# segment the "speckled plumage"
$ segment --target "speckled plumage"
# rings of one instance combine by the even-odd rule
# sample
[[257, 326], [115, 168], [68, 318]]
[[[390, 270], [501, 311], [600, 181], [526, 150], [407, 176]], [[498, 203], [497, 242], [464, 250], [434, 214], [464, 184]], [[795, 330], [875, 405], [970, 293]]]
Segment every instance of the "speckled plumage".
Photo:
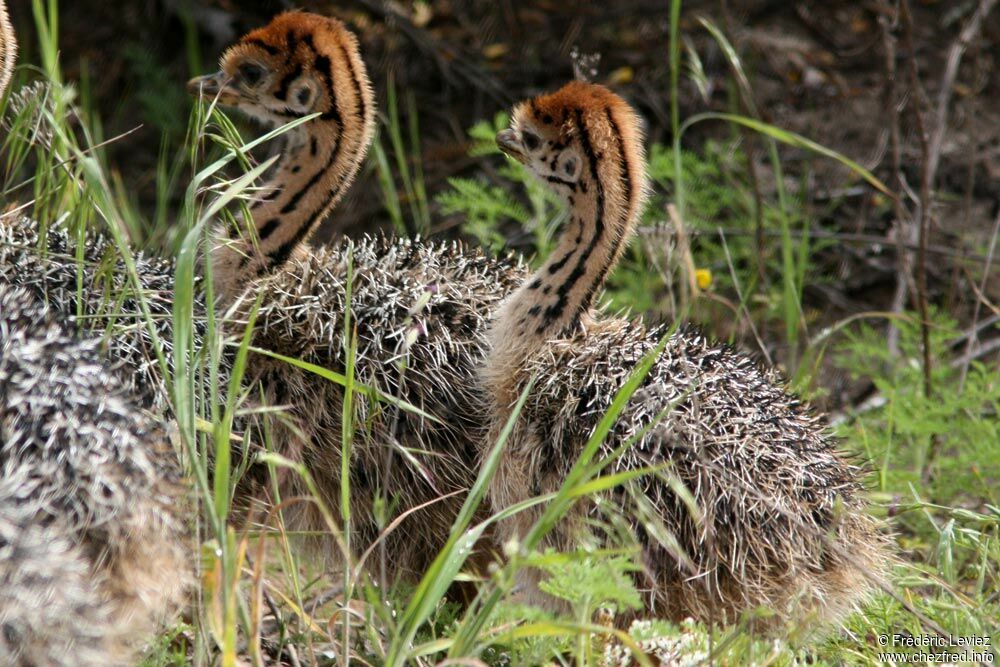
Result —
[[[143, 406], [163, 412], [169, 404], [169, 389], [158, 363], [154, 339], [149, 330], [120, 252], [113, 241], [102, 235], [88, 232], [82, 238], [83, 257], [77, 262], [78, 241], [60, 224], [46, 230], [44, 243], [40, 243], [37, 223], [29, 218], [16, 215], [0, 216], [0, 283], [22, 287], [48, 306], [56, 317], [100, 338], [100, 346], [108, 358], [119, 364], [127, 389], [134, 393]], [[173, 369], [172, 322], [174, 267], [172, 260], [136, 253], [135, 261], [139, 284], [155, 324], [156, 338], [169, 367]], [[200, 279], [196, 277], [193, 329], [196, 348], [200, 348], [205, 328], [205, 309]]]
[[[484, 352], [487, 314], [521, 281], [527, 269], [515, 262], [492, 259], [459, 243], [365, 237], [298, 254], [283, 268], [248, 285], [244, 300], [266, 293], [256, 320], [252, 345], [341, 372], [345, 369], [343, 318], [348, 258], [352, 258], [352, 325], [359, 333], [357, 380], [427, 411], [444, 423], [440, 425], [358, 395], [359, 425], [352, 460], [352, 508], [358, 544], [366, 546], [379, 535], [373, 500], [381, 493], [396, 503], [389, 517], [444, 494], [470, 487], [477, 471], [473, 444], [481, 434], [485, 405], [475, 377]], [[328, 506], [339, 507], [342, 387], [312, 373], [257, 354], [251, 354], [243, 386], [263, 387], [268, 405], [285, 406], [287, 414], [273, 420], [270, 433], [278, 452], [307, 464]], [[100, 236], [86, 236], [82, 310], [90, 316], [77, 321], [90, 332], [102, 332], [110, 323], [115, 334], [101, 339], [109, 358], [119, 360], [132, 387], [145, 390], [146, 402], [159, 410], [167, 396], [136, 301], [127, 299], [117, 307], [126, 315], [108, 321], [108, 295], [114, 293], [95, 268], [106, 254], [118, 251]], [[77, 307], [77, 274], [73, 241], [61, 228], [49, 229], [45, 254], [35, 249], [37, 233], [29, 219], [0, 225], [0, 282], [15, 283], [48, 300], [62, 317], [73, 317]], [[421, 573], [443, 543], [463, 498], [461, 494], [414, 514], [388, 540], [392, 557], [387, 569], [410, 575]], [[138, 275], [156, 315], [158, 336], [167, 345], [171, 340], [172, 263], [140, 256]], [[297, 529], [326, 530], [317, 513], [304, 504], [287, 511]], [[280, 472], [283, 499], [305, 492], [294, 473]], [[237, 315], [228, 325], [233, 336], [243, 334], [244, 319]], [[251, 480], [243, 489], [243, 500], [263, 490]], [[195, 322], [204, 322], [204, 305], [196, 303]], [[126, 282], [121, 266], [114, 279], [120, 288]], [[245, 316], [250, 304], [243, 300], [236, 310]], [[332, 546], [324, 541], [324, 552], [335, 556]]]
[[[310, 161], [323, 161], [338, 187], [329, 194], [334, 202], [367, 150], [375, 107], [357, 54], [350, 69], [338, 55], [338, 74], [323, 78], [346, 123], [348, 113], [356, 116], [342, 134], [350, 139], [340, 151], [328, 132], [338, 115], [305, 125], [290, 141], [286, 158], [275, 174], [277, 199], [268, 199], [252, 212], [263, 236], [268, 228], [272, 241], [301, 227], [303, 244], [290, 251], [288, 260], [259, 277], [228, 286], [229, 274], [221, 275], [220, 291], [230, 300], [264, 295], [251, 344], [342, 372], [345, 367], [342, 344], [348, 256], [354, 252], [353, 322], [361, 336], [357, 372], [359, 380], [432, 413], [443, 426], [357, 398], [361, 415], [351, 467], [355, 544], [361, 550], [379, 534], [375, 497], [382, 494], [390, 501], [385, 520], [444, 493], [467, 489], [474, 479], [473, 434], [482, 424], [474, 373], [484, 349], [485, 313], [525, 275], [522, 270], [453, 244], [370, 240], [309, 251], [303, 243], [313, 225], [313, 209], [292, 195], [322, 181]], [[307, 464], [326, 504], [335, 508], [339, 503], [342, 388], [311, 373], [253, 353], [244, 383], [254, 399], [261, 384], [268, 404], [286, 407], [287, 415], [272, 420], [271, 441], [280, 453]], [[0, 276], [45, 295], [68, 316], [77, 311], [77, 270], [72, 258], [76, 245], [63, 231], [50, 230], [45, 256], [32, 248], [37, 244], [31, 223], [21, 220], [0, 228]], [[320, 41], [307, 39], [309, 29], [343, 30], [337, 23], [303, 15], [282, 15], [263, 31], [252, 32], [222, 58], [224, 71], [239, 72], [245, 58], [268, 46], [268, 62], [304, 61], [300, 72], [311, 72], [316, 55], [301, 45], [321, 46]], [[436, 504], [405, 521], [389, 540], [389, 573], [418, 574], [445, 541], [461, 497]], [[163, 386], [144, 327], [134, 323], [108, 340], [109, 355], [126, 361], [138, 385]], [[85, 268], [82, 311], [102, 316], [79, 320], [80, 325], [101, 330], [115, 313], [94, 268]], [[167, 262], [139, 259], [139, 280], [169, 314], [172, 268]], [[278, 78], [266, 89], [238, 101], [240, 109], [284, 108], [270, 97], [284, 94]], [[285, 515], [303, 517], [296, 527], [327, 529], [306, 505], [295, 505]], [[91, 265], [114, 248], [97, 237], [86, 236], [85, 254]], [[283, 499], [303, 491], [298, 477], [282, 471]], [[275, 229], [260, 212], [289, 208]], [[169, 317], [157, 320], [161, 341], [171, 341]], [[130, 321], [138, 312], [137, 304], [129, 300], [121, 307]], [[347, 33], [337, 40], [350, 52], [357, 46]], [[243, 442], [261, 442], [261, 431], [251, 429]], [[230, 334], [243, 335], [243, 322], [229, 322]], [[286, 35], [293, 35], [297, 50], [285, 53]], [[204, 320], [204, 305], [195, 303], [195, 322]], [[242, 491], [258, 492], [252, 478]], [[116, 285], [127, 284], [120, 265]], [[310, 158], [308, 146], [321, 145]], [[397, 363], [408, 356], [405, 372]]]
[[[191, 576], [185, 543], [185, 501], [178, 460], [163, 429], [141, 409], [133, 389], [143, 385], [144, 367], [139, 363], [125, 380], [103, 361], [98, 339], [78, 339], [66, 328], [67, 285], [76, 285], [76, 264], [63, 258], [50, 265], [38, 255], [32, 225], [9, 214], [0, 216], [0, 558], [0, 662], [11, 665], [96, 666], [127, 665], [152, 632], [179, 609]], [[6, 15], [6, 2], [0, 1], [0, 97], [5, 91], [16, 52], [16, 40]], [[49, 239], [49, 250], [66, 251], [66, 236], [53, 233]], [[44, 303], [45, 297], [52, 297], [66, 310], [53, 312]], [[107, 250], [99, 241], [91, 249], [96, 256]], [[67, 268], [73, 267], [73, 283], [67, 282]], [[47, 138], [43, 130], [34, 136], [43, 143]], [[34, 291], [13, 286], [27, 282]], [[85, 281], [85, 295], [94, 287]]]
[[[357, 416], [350, 470], [352, 525], [359, 551], [376, 540], [382, 526], [374, 511], [378, 496], [389, 500], [390, 517], [451, 492], [468, 490], [478, 474], [473, 445], [482, 432], [485, 404], [475, 376], [485, 350], [486, 316], [526, 273], [521, 265], [492, 259], [457, 243], [368, 238], [342, 241], [292, 261], [275, 274], [254, 284], [247, 294], [267, 293], [257, 317], [254, 345], [341, 372], [346, 368], [345, 325], [347, 266], [351, 257], [351, 331], [357, 331], [356, 381], [422, 409], [440, 420], [438, 424], [371, 398], [356, 395]], [[273, 435], [283, 453], [307, 465], [326, 504], [339, 516], [343, 387], [313, 374], [258, 355], [252, 360], [247, 380], [263, 385], [269, 404], [287, 405], [291, 422], [273, 419]], [[385, 540], [390, 574], [420, 575], [444, 544], [465, 494], [458, 494], [412, 514]], [[325, 526], [314, 506], [298, 505], [290, 514], [297, 529], [320, 529]], [[282, 474], [282, 498], [305, 493], [304, 485], [296, 474]]]
[[[669, 337], [640, 388], [630, 397], [595, 459], [608, 461], [607, 474], [652, 468], [658, 470], [598, 498], [585, 497], [547, 537], [545, 544], [564, 551], [579, 546], [585, 525], [600, 533], [601, 519], [620, 513], [635, 535], [643, 572], [636, 578], [650, 612], [676, 620], [691, 616], [704, 621], [736, 622], [743, 613], [762, 607], [774, 615], [760, 624], [773, 626], [785, 621], [836, 620], [871, 593], [885, 573], [889, 561], [887, 543], [867, 509], [861, 484], [862, 470], [840, 452], [819, 421], [782, 387], [784, 383], [746, 356], [683, 329]], [[490, 328], [491, 349], [482, 373], [495, 407], [489, 449], [531, 377], [538, 380], [517, 420], [488, 492], [495, 510], [559, 489], [618, 391], [643, 357], [654, 350], [665, 332], [648, 330], [642, 323], [604, 317], [592, 310], [596, 293], [619, 257], [643, 208], [647, 186], [639, 118], [621, 98], [602, 86], [576, 82], [515, 107], [511, 127], [496, 136], [501, 148], [521, 162], [568, 203], [570, 220], [551, 257], [499, 309]], [[499, 525], [498, 534], [503, 541], [526, 535], [543, 510], [536, 506]], [[537, 589], [537, 572], [527, 571], [523, 579], [529, 599], [552, 603]]]
[[[122, 664], [134, 647], [178, 608], [190, 576], [184, 537], [184, 504], [177, 457], [163, 429], [143, 412], [114, 371], [103, 364], [98, 341], [74, 338], [31, 293], [0, 283], [0, 457], [5, 483], [0, 488], [0, 572], [5, 584], [0, 603], [4, 648], [12, 656], [48, 655], [45, 661], [24, 664]], [[74, 611], [82, 616], [71, 624], [53, 622], [50, 614]]]
[[[108, 625], [108, 614], [91, 582], [89, 565], [82, 551], [70, 538], [72, 531], [61, 520], [41, 515], [31, 498], [40, 484], [34, 465], [24, 463], [6, 466], [0, 479], [0, 629], [0, 664], [16, 667], [50, 665], [58, 667], [107, 665], [109, 645], [104, 628]], [[121, 663], [121, 654], [115, 651], [109, 664]]]
[[[734, 622], [740, 613], [762, 606], [784, 618], [816, 610], [827, 620], [837, 620], [868, 594], [887, 569], [886, 543], [866, 509], [861, 469], [840, 453], [819, 422], [798, 400], [784, 391], [780, 380], [734, 349], [716, 344], [690, 330], [672, 334], [645, 382], [632, 397], [598, 454], [605, 458], [634, 437], [636, 442], [614, 457], [607, 474], [651, 466], [663, 468], [661, 476], [649, 475], [631, 485], [677, 542], [688, 565], [640, 524], [626, 489], [612, 494], [610, 503], [632, 519], [646, 573], [636, 579], [651, 611], [677, 621], [689, 616]], [[558, 489], [613, 397], [640, 359], [654, 348], [665, 332], [647, 330], [640, 324], [606, 319], [564, 339], [552, 340], [523, 363], [524, 379], [537, 374], [538, 382], [525, 406], [493, 491], [498, 507]], [[547, 544], [560, 549], [573, 549], [580, 541], [573, 520], [559, 526]], [[700, 521], [664, 479], [678, 479], [692, 495], [703, 516]], [[530, 510], [504, 530], [505, 536], [524, 533], [539, 513]], [[596, 504], [580, 507], [594, 517], [601, 515]]]

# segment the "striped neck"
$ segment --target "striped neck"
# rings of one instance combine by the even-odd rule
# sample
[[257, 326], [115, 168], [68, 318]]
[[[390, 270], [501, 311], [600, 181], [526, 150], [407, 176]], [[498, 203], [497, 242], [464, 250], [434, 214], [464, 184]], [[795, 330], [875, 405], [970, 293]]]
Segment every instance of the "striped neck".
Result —
[[[342, 49], [339, 53], [342, 62], [329, 62], [329, 81], [338, 81], [338, 85], [330, 91], [334, 104], [332, 109], [291, 132], [273, 176], [262, 188], [262, 195], [250, 208], [252, 232], [244, 220], [237, 228], [222, 236], [213, 252], [213, 271], [218, 293], [229, 300], [244, 289], [248, 282], [279, 268], [289, 260], [297, 249], [304, 246], [319, 225], [342, 198], [354, 179], [366, 154], [374, 133], [375, 104], [361, 57]], [[333, 70], [350, 73], [347, 81], [335, 79]]]
[[[606, 141], [596, 150], [592, 131], [583, 112], [575, 109], [573, 121], [584, 161], [580, 177], [575, 183], [557, 185], [569, 209], [568, 221], [553, 253], [540, 269], [502, 305], [494, 319], [487, 378], [506, 386], [510, 369], [516, 369], [531, 354], [550, 340], [571, 336], [589, 313], [608, 274], [621, 257], [643, 208], [646, 195], [646, 182], [641, 148], [628, 150], [616, 119], [609, 109], [603, 117], [601, 135]], [[504, 393], [499, 385], [492, 389]], [[512, 402], [517, 396], [507, 396]]]
[[18, 48], [16, 37], [9, 19], [5, 0], [0, 0], [0, 99], [6, 93], [12, 76]]

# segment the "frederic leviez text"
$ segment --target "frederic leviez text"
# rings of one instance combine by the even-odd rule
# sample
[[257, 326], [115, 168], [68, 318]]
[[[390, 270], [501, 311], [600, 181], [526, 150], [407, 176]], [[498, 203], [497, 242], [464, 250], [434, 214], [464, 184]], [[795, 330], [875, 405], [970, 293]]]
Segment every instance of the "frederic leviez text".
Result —
[[884, 660], [896, 663], [934, 663], [977, 662], [981, 664], [993, 664], [995, 657], [991, 650], [991, 638], [987, 636], [959, 636], [915, 635], [901, 634], [883, 634], [878, 636], [878, 644], [883, 647], [901, 649], [918, 649], [918, 654], [907, 651], [897, 654], [886, 654], [879, 656]]

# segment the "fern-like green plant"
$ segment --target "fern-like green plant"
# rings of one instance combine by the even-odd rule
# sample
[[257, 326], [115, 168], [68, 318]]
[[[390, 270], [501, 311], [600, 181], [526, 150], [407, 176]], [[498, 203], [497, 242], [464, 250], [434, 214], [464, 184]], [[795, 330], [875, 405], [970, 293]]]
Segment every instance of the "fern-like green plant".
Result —
[[[533, 248], [540, 257], [546, 257], [552, 249], [552, 232], [562, 221], [564, 214], [561, 204], [549, 188], [539, 182], [521, 165], [511, 160], [505, 160], [497, 172], [507, 187], [490, 184], [484, 177], [448, 179], [450, 188], [435, 198], [446, 214], [460, 215], [463, 219], [462, 230], [483, 245], [495, 251], [501, 250], [505, 244], [502, 229], [503, 222], [512, 221], [533, 235]], [[481, 121], [468, 130], [471, 143], [469, 154], [474, 157], [501, 155], [495, 141], [495, 134], [509, 125], [509, 115], [501, 111], [490, 121]], [[528, 201], [527, 207], [519, 203], [511, 192], [524, 193]]]

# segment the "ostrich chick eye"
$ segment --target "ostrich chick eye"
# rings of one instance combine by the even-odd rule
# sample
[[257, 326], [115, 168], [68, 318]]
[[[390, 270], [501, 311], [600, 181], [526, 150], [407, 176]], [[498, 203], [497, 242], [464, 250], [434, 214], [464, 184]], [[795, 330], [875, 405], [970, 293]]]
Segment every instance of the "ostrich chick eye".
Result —
[[254, 86], [258, 84], [263, 77], [264, 72], [263, 68], [258, 65], [251, 63], [244, 63], [238, 67], [238, 75], [242, 82], [250, 86]]
[[523, 140], [526, 148], [530, 151], [535, 151], [541, 146], [541, 140], [537, 135], [529, 131], [523, 132]]

